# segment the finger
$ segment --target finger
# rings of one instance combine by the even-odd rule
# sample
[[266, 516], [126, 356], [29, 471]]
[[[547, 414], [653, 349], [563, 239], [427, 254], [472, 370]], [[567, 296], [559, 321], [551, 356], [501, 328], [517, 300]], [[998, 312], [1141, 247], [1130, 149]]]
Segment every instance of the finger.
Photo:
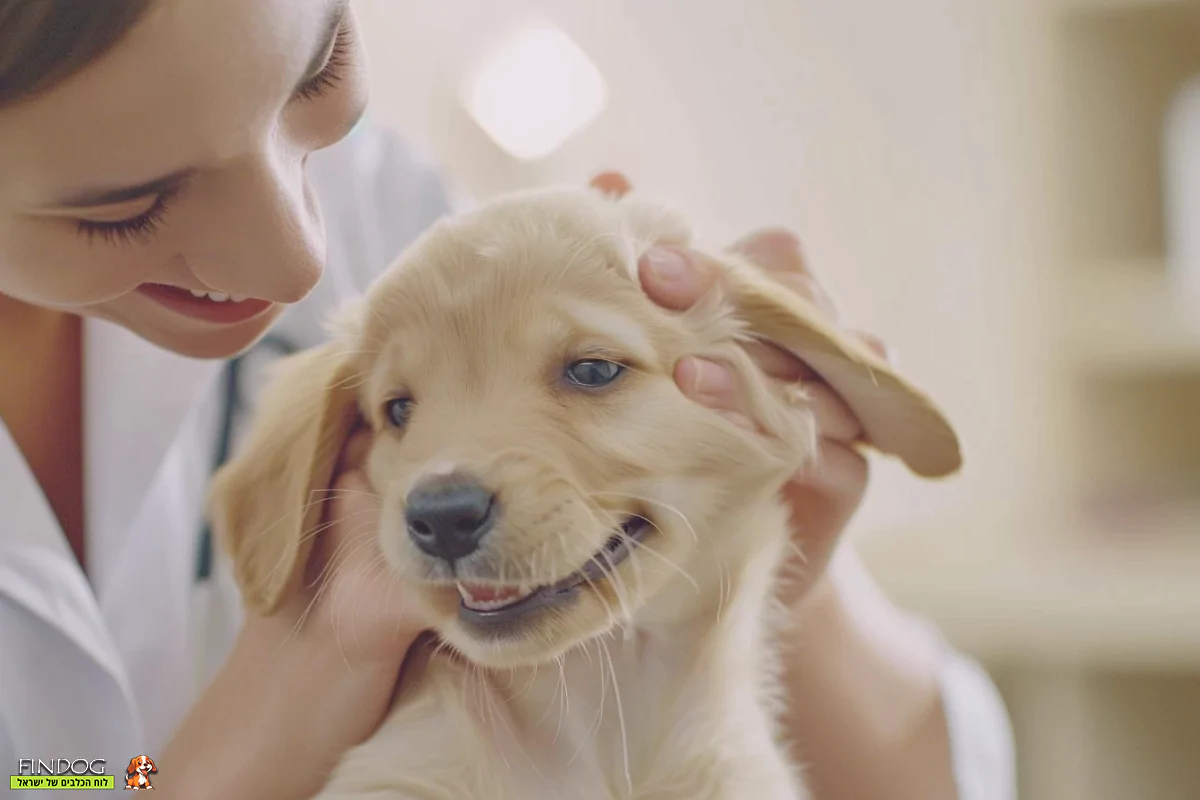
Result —
[[371, 486], [364, 472], [359, 469], [351, 469], [341, 474], [335, 482], [331, 490], [331, 503], [328, 518], [332, 540], [342, 541], [365, 528], [372, 520], [381, 507], [380, 499]]
[[617, 198], [629, 193], [632, 189], [632, 184], [623, 173], [616, 171], [607, 171], [599, 174], [591, 179], [589, 185], [607, 195]]
[[728, 366], [711, 360], [688, 356], [682, 359], [677, 363], [674, 375], [677, 384], [684, 395], [706, 407], [722, 411], [739, 412], [739, 399], [736, 380], [732, 371]]
[[750, 341], [741, 345], [766, 374], [784, 381], [791, 382], [815, 378], [817, 374], [797, 357], [770, 342]]
[[752, 233], [740, 239], [729, 249], [746, 257], [753, 263], [771, 272], [792, 273], [810, 273], [798, 238], [791, 232], [782, 228], [767, 228]]
[[816, 308], [828, 321], [835, 322], [839, 319], [839, 314], [831, 296], [818, 281], [809, 274], [801, 273], [776, 273], [771, 276], [780, 284], [811, 302]]
[[879, 337], [864, 331], [854, 331], [850, 333], [861, 341], [870, 349], [886, 361], [894, 365], [894, 356], [884, 341]]
[[790, 605], [802, 598], [815, 579], [823, 573], [837, 549], [846, 524], [856, 511], [865, 492], [869, 472], [867, 460], [851, 447], [824, 440], [812, 467], [798, 474], [783, 488], [782, 497], [791, 510], [790, 521], [795, 553], [785, 568], [781, 597]]
[[369, 427], [363, 426], [353, 431], [343, 448], [334, 474], [340, 474], [347, 471], [360, 469], [365, 465], [373, 439], [373, 432]]
[[847, 443], [859, 440], [864, 433], [861, 423], [842, 398], [826, 384], [822, 382], [812, 382], [801, 385], [802, 392], [807, 398], [807, 406], [813, 412], [819, 434], [825, 438]]
[[[823, 511], [822, 514], [836, 517], [843, 512], [851, 513], [857, 507], [867, 483], [868, 462], [858, 445], [826, 438], [820, 440], [817, 455], [796, 473], [787, 485], [785, 492], [791, 494], [808, 492], [821, 494], [824, 505], [832, 506], [832, 511]], [[803, 512], [803, 508], [793, 508], [798, 512]]]
[[684, 310], [690, 308], [706, 294], [717, 283], [721, 274], [719, 264], [712, 258], [693, 251], [672, 247], [656, 246], [651, 248], [639, 259], [638, 268], [640, 281], [648, 296], [659, 305], [672, 310]]
[[837, 538], [862, 501], [869, 477], [869, 461], [854, 446], [825, 439], [821, 442], [816, 457], [793, 476], [783, 489], [783, 496], [790, 508], [793, 534], [798, 541], [803, 541], [808, 552], [835, 545]]

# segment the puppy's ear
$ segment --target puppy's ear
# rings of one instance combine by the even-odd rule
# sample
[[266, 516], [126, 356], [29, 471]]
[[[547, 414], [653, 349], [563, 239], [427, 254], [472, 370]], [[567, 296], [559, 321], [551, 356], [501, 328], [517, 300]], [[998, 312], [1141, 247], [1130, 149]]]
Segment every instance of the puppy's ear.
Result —
[[152, 758], [147, 757], [147, 761], [150, 767], [150, 773], [157, 773], [157, 768]]
[[248, 437], [239, 453], [215, 475], [208, 503], [215, 532], [231, 557], [244, 602], [257, 613], [273, 613], [304, 571], [339, 454], [357, 419], [357, 372], [346, 340], [337, 341], [282, 359], [260, 397]]
[[860, 342], [845, 335], [826, 322], [822, 314], [802, 296], [781, 286], [754, 266], [734, 254], [725, 254], [721, 259], [726, 268], [728, 298], [754, 337], [772, 341], [801, 358], [845, 400], [864, 426], [866, 442], [882, 452], [901, 458], [914, 473], [926, 477], [941, 477], [957, 472], [962, 462], [958, 437], [946, 417], [925, 394], [898, 375], [889, 364]]
[[[901, 458], [917, 475], [939, 478], [959, 470], [962, 461], [957, 435], [945, 416], [926, 395], [900, 377], [885, 361], [855, 339], [851, 339], [825, 322], [820, 312], [807, 300], [770, 279], [759, 269], [731, 252], [720, 258], [727, 270], [726, 292], [740, 318], [755, 337], [770, 340], [800, 357], [842, 396], [864, 425], [867, 443], [881, 451]], [[632, 192], [617, 201], [621, 230], [629, 239], [633, 265], [651, 243], [692, 247], [692, 234], [685, 218], [665, 205]]]
[[135, 755], [130, 761], [125, 771], [126, 775], [131, 775], [136, 772], [137, 766], [137, 758]]

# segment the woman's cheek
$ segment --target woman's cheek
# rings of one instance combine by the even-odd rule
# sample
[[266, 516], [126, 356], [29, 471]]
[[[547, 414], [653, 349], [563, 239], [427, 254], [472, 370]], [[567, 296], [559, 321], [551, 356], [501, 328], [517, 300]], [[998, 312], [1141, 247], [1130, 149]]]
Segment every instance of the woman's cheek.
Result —
[[0, 292], [23, 301], [43, 306], [80, 307], [106, 302], [129, 293], [152, 276], [166, 257], [166, 251], [161, 242], [137, 243], [109, 242], [95, 234], [89, 244], [87, 235], [78, 231], [73, 221], [55, 219], [23, 222], [6, 227], [0, 222]]

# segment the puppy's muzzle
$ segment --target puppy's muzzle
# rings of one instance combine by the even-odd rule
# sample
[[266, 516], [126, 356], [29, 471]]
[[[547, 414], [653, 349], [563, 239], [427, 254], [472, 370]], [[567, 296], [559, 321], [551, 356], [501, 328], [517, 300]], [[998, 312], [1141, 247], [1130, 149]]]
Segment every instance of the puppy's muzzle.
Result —
[[452, 565], [478, 550], [483, 539], [493, 528], [499, 515], [499, 507], [495, 494], [466, 472], [424, 478], [411, 489], [406, 500], [406, 518], [408, 535], [421, 550]]

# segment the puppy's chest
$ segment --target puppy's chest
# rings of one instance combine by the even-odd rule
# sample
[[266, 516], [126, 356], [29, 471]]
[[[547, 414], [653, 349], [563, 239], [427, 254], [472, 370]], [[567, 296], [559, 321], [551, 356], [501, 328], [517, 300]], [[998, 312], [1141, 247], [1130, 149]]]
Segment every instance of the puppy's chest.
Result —
[[[743, 681], [720, 680], [729, 674], [696, 648], [684, 646], [639, 648], [616, 639], [571, 655], [558, 667], [543, 668], [523, 682], [493, 684], [490, 714], [486, 703], [474, 709], [475, 722], [493, 743], [515, 799], [575, 797], [581, 800], [619, 800], [694, 797], [721, 774], [748, 766], [740, 744], [748, 739], [770, 739], [769, 719], [757, 701], [758, 676], [745, 673]], [[497, 705], [503, 705], [510, 731], [498, 729]]]

